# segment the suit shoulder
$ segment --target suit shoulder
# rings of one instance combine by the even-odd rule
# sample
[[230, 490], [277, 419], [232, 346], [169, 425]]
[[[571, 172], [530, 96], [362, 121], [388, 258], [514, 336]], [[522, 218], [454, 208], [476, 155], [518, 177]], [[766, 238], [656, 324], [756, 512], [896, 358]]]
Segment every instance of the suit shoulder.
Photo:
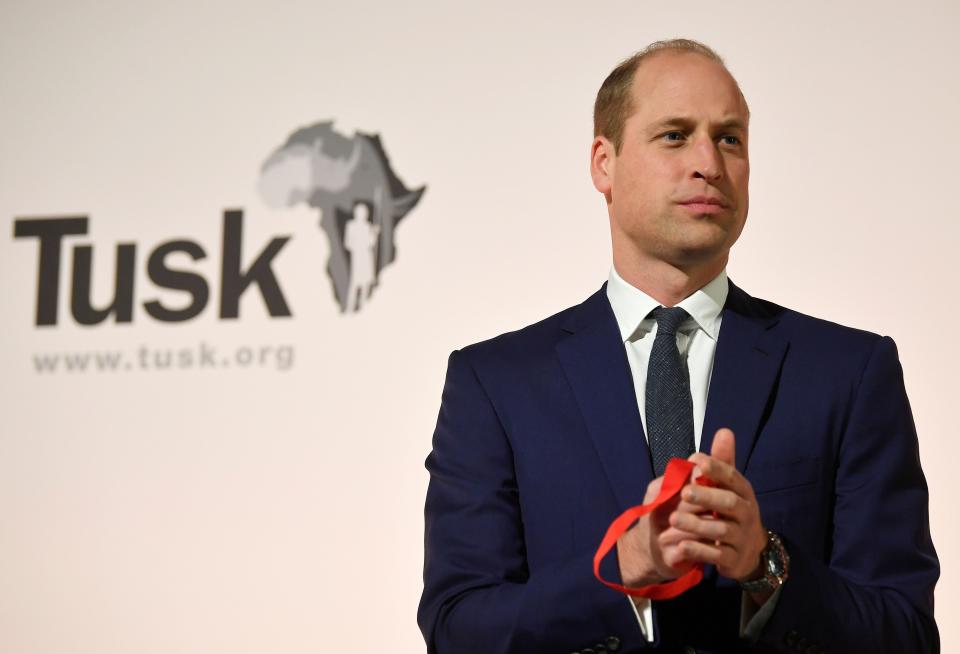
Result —
[[553, 349], [563, 332], [562, 326], [569, 315], [576, 307], [570, 307], [529, 325], [463, 347], [459, 349], [470, 361], [497, 359], [527, 359]]
[[877, 333], [845, 325], [826, 319], [803, 313], [766, 300], [753, 298], [757, 312], [776, 320], [778, 327], [791, 343], [791, 347], [818, 353], [822, 357], [864, 360], [869, 357], [883, 340], [891, 340]]
[[563, 327], [570, 319], [572, 315], [588, 302], [596, 302], [598, 296], [594, 295], [583, 303], [569, 307], [529, 325], [463, 347], [458, 350], [473, 365], [486, 365], [491, 364], [495, 366], [506, 364], [508, 368], [527, 366], [552, 354], [555, 345], [566, 333]]

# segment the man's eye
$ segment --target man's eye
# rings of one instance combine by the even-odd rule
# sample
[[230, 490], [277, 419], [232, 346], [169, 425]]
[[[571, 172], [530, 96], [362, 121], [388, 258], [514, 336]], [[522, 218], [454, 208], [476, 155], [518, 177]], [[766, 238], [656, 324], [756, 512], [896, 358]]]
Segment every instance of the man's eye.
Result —
[[720, 140], [723, 144], [728, 145], [739, 145], [741, 142], [739, 138], [735, 136], [729, 135], [723, 135]]
[[684, 139], [684, 135], [680, 132], [676, 131], [671, 131], [663, 134], [662, 138], [669, 142], [678, 142]]

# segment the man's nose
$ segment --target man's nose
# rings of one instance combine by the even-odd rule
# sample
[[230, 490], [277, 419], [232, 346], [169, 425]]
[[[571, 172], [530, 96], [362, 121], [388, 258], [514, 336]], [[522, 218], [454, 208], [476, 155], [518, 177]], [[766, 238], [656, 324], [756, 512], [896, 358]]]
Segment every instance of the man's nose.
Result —
[[708, 139], [701, 139], [692, 150], [692, 155], [693, 159], [691, 162], [692, 173], [695, 178], [702, 178], [709, 182], [714, 182], [720, 179], [723, 175], [723, 160], [715, 143]]

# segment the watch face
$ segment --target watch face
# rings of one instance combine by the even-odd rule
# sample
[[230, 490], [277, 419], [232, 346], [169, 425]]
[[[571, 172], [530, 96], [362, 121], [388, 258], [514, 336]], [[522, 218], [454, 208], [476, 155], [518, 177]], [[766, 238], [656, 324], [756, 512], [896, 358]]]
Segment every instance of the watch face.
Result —
[[789, 557], [779, 537], [774, 532], [769, 532], [769, 540], [766, 547], [762, 553], [764, 563], [765, 573], [762, 578], [747, 582], [741, 582], [741, 587], [750, 592], [760, 591], [770, 589], [776, 590], [786, 580], [788, 575]]
[[778, 577], [782, 575], [783, 569], [782, 562], [779, 556], [779, 552], [774, 549], [767, 553], [767, 565], [768, 573]]
[[770, 541], [764, 553], [767, 564], [768, 573], [777, 578], [777, 585], [782, 582], [786, 574], [787, 560], [786, 552], [784, 547], [778, 536], [771, 532]]

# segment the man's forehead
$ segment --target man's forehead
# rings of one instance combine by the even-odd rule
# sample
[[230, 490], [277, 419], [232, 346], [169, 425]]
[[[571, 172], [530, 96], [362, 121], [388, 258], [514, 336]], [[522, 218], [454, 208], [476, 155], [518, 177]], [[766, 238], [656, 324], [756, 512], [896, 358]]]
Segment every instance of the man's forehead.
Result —
[[729, 123], [737, 120], [744, 128], [749, 119], [749, 113], [745, 101], [735, 80], [723, 65], [697, 53], [679, 52], [662, 52], [653, 55], [639, 65], [635, 72], [632, 88], [633, 113], [643, 113], [645, 121], [662, 121], [669, 118], [682, 117], [690, 118], [704, 112], [710, 113], [711, 121]]

